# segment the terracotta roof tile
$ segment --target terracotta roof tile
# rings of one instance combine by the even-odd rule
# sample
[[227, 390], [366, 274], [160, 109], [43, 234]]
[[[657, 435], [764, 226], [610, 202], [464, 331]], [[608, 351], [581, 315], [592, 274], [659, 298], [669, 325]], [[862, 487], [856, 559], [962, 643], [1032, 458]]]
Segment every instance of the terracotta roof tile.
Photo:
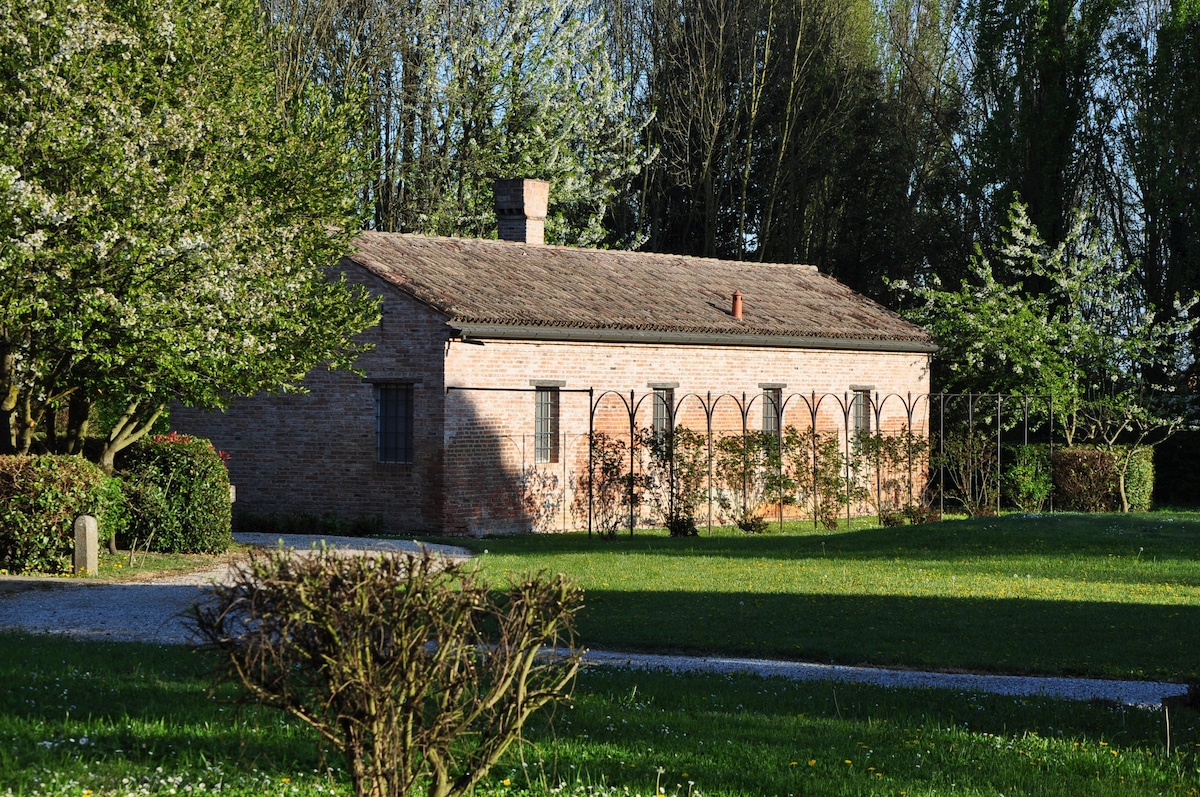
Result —
[[[624, 251], [529, 245], [504, 241], [365, 232], [356, 237], [357, 250], [348, 257], [423, 302], [446, 314], [451, 322], [503, 324], [567, 328], [830, 338], [931, 343], [929, 333], [807, 265], [766, 264]], [[743, 293], [744, 311], [741, 321], [731, 317], [731, 297], [736, 289]]]

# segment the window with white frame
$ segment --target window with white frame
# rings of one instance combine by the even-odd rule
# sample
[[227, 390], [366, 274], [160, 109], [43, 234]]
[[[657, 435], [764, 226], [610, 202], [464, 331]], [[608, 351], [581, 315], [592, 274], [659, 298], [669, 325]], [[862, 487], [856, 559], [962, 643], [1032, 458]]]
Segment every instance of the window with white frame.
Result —
[[559, 430], [560, 408], [560, 392], [558, 386], [537, 386], [535, 392], [535, 461], [539, 463], [554, 463], [559, 461]]
[[380, 463], [401, 464], [411, 464], [413, 460], [413, 385], [398, 383], [380, 383], [375, 385], [377, 433], [377, 458]]

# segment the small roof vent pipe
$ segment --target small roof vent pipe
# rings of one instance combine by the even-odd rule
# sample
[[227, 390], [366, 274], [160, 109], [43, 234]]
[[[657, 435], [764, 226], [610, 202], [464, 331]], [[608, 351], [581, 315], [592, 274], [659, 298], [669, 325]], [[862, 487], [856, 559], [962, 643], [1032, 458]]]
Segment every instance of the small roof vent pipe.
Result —
[[740, 291], [735, 291], [732, 297], [732, 308], [731, 313], [734, 319], [741, 320], [743, 316], [743, 296]]

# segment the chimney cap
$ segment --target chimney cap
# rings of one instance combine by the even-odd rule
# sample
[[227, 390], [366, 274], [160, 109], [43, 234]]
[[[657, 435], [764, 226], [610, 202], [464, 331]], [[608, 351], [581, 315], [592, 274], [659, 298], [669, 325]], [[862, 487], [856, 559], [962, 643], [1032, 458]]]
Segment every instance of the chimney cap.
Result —
[[743, 295], [739, 290], [735, 290], [732, 299], [731, 315], [735, 319], [741, 320], [743, 316]]

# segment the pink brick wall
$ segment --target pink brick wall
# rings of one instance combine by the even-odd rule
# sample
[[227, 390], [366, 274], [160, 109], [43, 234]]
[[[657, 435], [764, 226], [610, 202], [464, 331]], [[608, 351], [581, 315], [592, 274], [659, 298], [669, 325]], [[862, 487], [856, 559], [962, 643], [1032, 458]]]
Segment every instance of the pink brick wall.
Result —
[[[555, 528], [572, 528], [578, 523], [569, 511], [573, 470], [586, 466], [589, 395], [568, 391], [593, 388], [597, 407], [595, 429], [628, 439], [630, 390], [639, 428], [651, 425], [653, 386], [673, 385], [678, 409], [675, 421], [701, 432], [706, 430], [705, 404], [713, 403], [713, 432], [742, 430], [741, 404], [748, 407], [747, 418], [750, 429], [762, 429], [763, 385], [783, 385], [784, 424], [810, 429], [815, 406], [818, 430], [843, 430], [848, 423], [844, 409], [852, 388], [870, 387], [881, 403], [880, 426], [890, 432], [909, 425], [907, 406], [911, 393], [914, 431], [925, 432], [930, 411], [923, 397], [929, 390], [928, 356], [922, 354], [705, 346], [485, 340], [469, 342], [450, 341], [446, 358], [447, 409], [446, 468], [448, 528], [467, 533], [529, 526], [527, 521], [496, 522], [498, 516], [521, 504], [515, 475], [535, 470], [567, 489], [550, 524]], [[560, 433], [562, 454], [558, 463], [534, 463], [534, 384], [561, 383]], [[512, 392], [459, 390], [455, 387], [511, 387]], [[487, 467], [479, 467], [485, 439], [492, 441], [486, 452]]]
[[[628, 401], [630, 389], [641, 402], [637, 423], [648, 426], [651, 416], [650, 385], [674, 384], [680, 422], [702, 431], [705, 427], [699, 396], [720, 396], [714, 416], [715, 429], [741, 429], [741, 415], [734, 400], [747, 396], [750, 428], [762, 428], [762, 384], [784, 385], [785, 424], [808, 428], [811, 416], [802, 398], [821, 393], [819, 428], [843, 428], [843, 414], [836, 401], [853, 387], [870, 387], [882, 396], [926, 394], [930, 388], [927, 355], [709, 346], [450, 340], [443, 316], [382, 283], [359, 267], [351, 267], [347, 277], [385, 296], [383, 322], [364, 336], [377, 347], [358, 362], [367, 377], [317, 370], [304, 381], [311, 392], [303, 395], [270, 395], [235, 401], [227, 413], [205, 413], [178, 407], [172, 409], [173, 428], [206, 437], [231, 454], [229, 469], [237, 490], [237, 513], [334, 513], [343, 518], [379, 515], [387, 532], [472, 533], [526, 529], [530, 526], [521, 486], [522, 476], [535, 471], [542, 486], [569, 487], [574, 465], [587, 460], [588, 394], [568, 392], [593, 388], [599, 402], [596, 428], [627, 436], [628, 416], [619, 395]], [[374, 381], [414, 382], [414, 463], [410, 466], [377, 463]], [[534, 382], [562, 383], [560, 419], [561, 448], [559, 463], [533, 464]], [[895, 430], [907, 422], [898, 397], [884, 403], [883, 427]], [[568, 496], [539, 524], [552, 528], [572, 527]], [[920, 402], [916, 415], [920, 428], [928, 421], [928, 407]], [[446, 389], [451, 388], [512, 388], [512, 392]]]
[[414, 461], [412, 465], [383, 464], [377, 461], [374, 384], [355, 374], [318, 369], [306, 376], [307, 394], [259, 396], [236, 400], [226, 413], [209, 413], [178, 407], [171, 408], [172, 428], [212, 439], [216, 447], [230, 452], [229, 473], [238, 490], [234, 513], [270, 514], [333, 513], [343, 519], [382, 516], [385, 531], [441, 533], [442, 464], [441, 459], [443, 400], [442, 361], [447, 331], [442, 316], [388, 287], [360, 268], [351, 268], [347, 278], [386, 297], [381, 323], [362, 336], [376, 348], [359, 359], [358, 365], [368, 380], [414, 382]]

